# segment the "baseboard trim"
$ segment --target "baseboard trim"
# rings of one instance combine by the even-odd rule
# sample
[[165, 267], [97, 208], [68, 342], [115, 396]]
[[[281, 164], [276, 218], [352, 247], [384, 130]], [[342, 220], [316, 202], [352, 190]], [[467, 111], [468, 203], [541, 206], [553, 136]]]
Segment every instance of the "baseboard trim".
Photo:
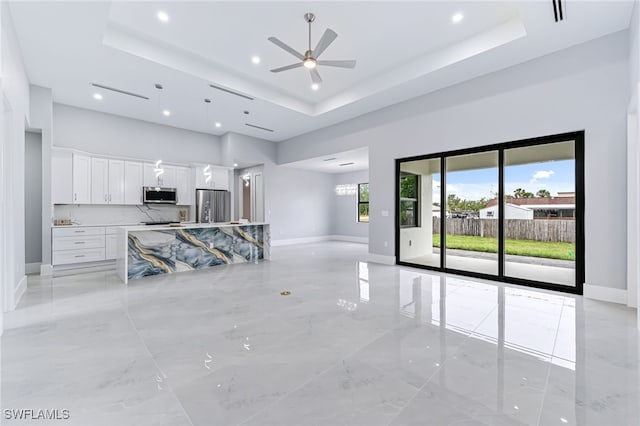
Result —
[[359, 243], [364, 244], [368, 244], [370, 238], [366, 237], [360, 237], [345, 235], [331, 235], [328, 239], [335, 241], [341, 241]]
[[366, 261], [374, 263], [377, 263], [387, 265], [394, 265], [396, 264], [396, 260], [395, 256], [389, 256], [371, 253], [368, 253], [367, 258], [366, 256]]
[[41, 263], [37, 262], [38, 263], [29, 263], [25, 264], [25, 270], [26, 274], [36, 274], [40, 273], [41, 267]]
[[53, 266], [50, 264], [44, 264], [40, 265], [40, 275], [43, 276], [52, 276], [53, 274]]
[[25, 292], [26, 292], [27, 288], [27, 277], [25, 274], [19, 282], [14, 292], [12, 307], [11, 305], [10, 308], [11, 311], [15, 310]]
[[589, 285], [585, 284], [583, 288], [583, 293], [584, 297], [591, 299], [615, 303], [627, 305], [627, 290], [606, 287], [594, 285]]
[[319, 242], [329, 241], [331, 237], [327, 236], [316, 236], [318, 237], [313, 237], [297, 238], [291, 239], [271, 240], [271, 247], [284, 246], [288, 245], [303, 244]]

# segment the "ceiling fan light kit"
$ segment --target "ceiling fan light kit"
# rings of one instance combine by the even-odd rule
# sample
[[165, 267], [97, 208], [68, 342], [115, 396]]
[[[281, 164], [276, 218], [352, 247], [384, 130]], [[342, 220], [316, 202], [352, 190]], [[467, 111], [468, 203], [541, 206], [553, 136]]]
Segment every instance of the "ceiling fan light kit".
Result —
[[351, 69], [355, 68], [356, 64], [356, 60], [334, 60], [318, 61], [319, 57], [337, 37], [337, 33], [332, 30], [327, 28], [314, 49], [311, 48], [311, 25], [315, 19], [314, 13], [307, 13], [303, 16], [309, 27], [308, 36], [308, 49], [302, 54], [277, 38], [272, 36], [267, 39], [300, 60], [299, 62], [270, 70], [271, 72], [276, 73], [302, 67], [310, 71], [310, 76], [314, 85], [317, 87], [323, 81], [318, 72], [318, 66], [326, 66]]

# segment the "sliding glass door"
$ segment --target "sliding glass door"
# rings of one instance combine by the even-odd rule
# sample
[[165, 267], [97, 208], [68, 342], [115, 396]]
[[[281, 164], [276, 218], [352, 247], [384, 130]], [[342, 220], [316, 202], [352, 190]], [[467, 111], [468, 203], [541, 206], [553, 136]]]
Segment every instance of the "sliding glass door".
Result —
[[446, 248], [445, 265], [450, 269], [481, 273], [491, 275], [498, 275], [498, 253], [497, 216], [480, 220], [480, 210], [487, 206], [489, 200], [495, 197], [498, 189], [498, 150], [479, 153], [446, 157], [445, 191], [447, 212], [445, 244]]
[[397, 160], [396, 255], [398, 263], [521, 284], [554, 289], [581, 294], [584, 280], [584, 246], [583, 215], [584, 205], [583, 132], [571, 133], [470, 149]]

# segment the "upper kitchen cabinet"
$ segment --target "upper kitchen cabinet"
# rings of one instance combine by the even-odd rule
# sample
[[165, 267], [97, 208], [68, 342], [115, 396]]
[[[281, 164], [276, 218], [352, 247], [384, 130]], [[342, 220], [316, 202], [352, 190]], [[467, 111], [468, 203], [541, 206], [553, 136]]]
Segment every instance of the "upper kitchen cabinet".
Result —
[[125, 175], [124, 170], [125, 162], [122, 160], [109, 160], [108, 165], [108, 174], [109, 178], [108, 183], [108, 187], [109, 191], [108, 196], [108, 200], [109, 204], [124, 204], [125, 196]]
[[72, 157], [72, 181], [73, 195], [72, 204], [91, 204], [91, 157], [74, 153]]
[[124, 204], [124, 160], [110, 160], [102, 158], [97, 158], [93, 157], [91, 164], [91, 204]]
[[[144, 186], [152, 187], [175, 188], [177, 184], [176, 179], [176, 167], [161, 164], [157, 167], [151, 163], [144, 163]], [[160, 168], [162, 172], [155, 170]]]
[[52, 171], [51, 188], [52, 204], [72, 204], [74, 195], [73, 190], [73, 155], [71, 151], [56, 149], [52, 149], [52, 157], [51, 169]]
[[198, 166], [196, 169], [196, 189], [206, 189], [229, 190], [229, 169], [224, 167], [206, 165], [208, 166]]
[[186, 167], [176, 167], [176, 179], [177, 201], [177, 205], [190, 205], [194, 204], [194, 190], [191, 177], [191, 169]]
[[109, 160], [102, 158], [94, 158], [91, 159], [91, 204], [108, 204], [108, 196], [109, 190], [108, 186], [109, 182], [109, 171], [108, 166]]
[[124, 161], [124, 204], [131, 205], [142, 205], [143, 203], [142, 195], [143, 179], [143, 162]]

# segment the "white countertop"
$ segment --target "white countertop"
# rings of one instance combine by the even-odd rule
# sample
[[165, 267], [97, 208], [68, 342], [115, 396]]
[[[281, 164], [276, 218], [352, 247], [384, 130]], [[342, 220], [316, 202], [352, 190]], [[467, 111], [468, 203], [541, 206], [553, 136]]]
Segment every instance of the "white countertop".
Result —
[[158, 225], [145, 225], [123, 226], [121, 227], [126, 231], [147, 231], [168, 230], [191, 229], [213, 228], [254, 225], [268, 225], [268, 223], [258, 222], [234, 224], [227, 222], [221, 222], [217, 223], [181, 223], [180, 226]]
[[122, 224], [82, 224], [60, 225], [51, 225], [52, 228], [69, 228], [90, 227], [113, 227], [132, 226], [136, 226], [140, 225], [139, 221], [138, 223]]

